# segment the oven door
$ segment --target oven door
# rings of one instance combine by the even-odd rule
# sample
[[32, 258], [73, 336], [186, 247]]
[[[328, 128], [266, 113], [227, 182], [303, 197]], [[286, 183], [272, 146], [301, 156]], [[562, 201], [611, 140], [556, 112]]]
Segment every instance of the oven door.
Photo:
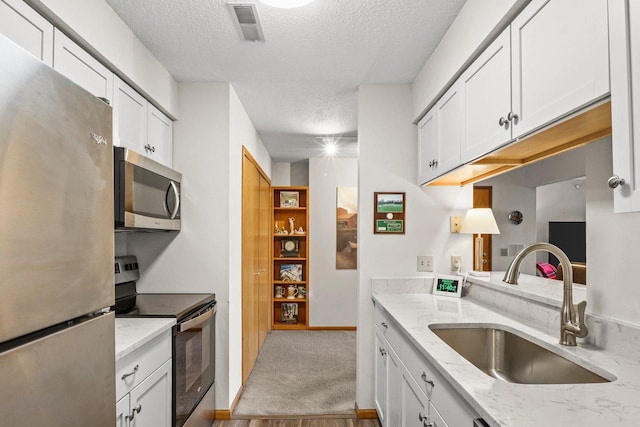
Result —
[[181, 427], [213, 383], [215, 370], [215, 317], [216, 311], [215, 302], [181, 322], [176, 327], [174, 360], [175, 366], [175, 380], [174, 378], [176, 427]]

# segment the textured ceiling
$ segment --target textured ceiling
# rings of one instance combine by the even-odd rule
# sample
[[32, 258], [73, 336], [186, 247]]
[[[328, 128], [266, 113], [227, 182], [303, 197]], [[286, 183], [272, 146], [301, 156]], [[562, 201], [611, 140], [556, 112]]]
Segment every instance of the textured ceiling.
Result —
[[[465, 0], [317, 0], [299, 9], [277, 9], [255, 1], [265, 37], [265, 42], [247, 42], [240, 39], [239, 31], [234, 24], [231, 10], [223, 0], [105, 0], [178, 81], [226, 81], [231, 82], [267, 148], [275, 161], [294, 161], [313, 156], [318, 144], [315, 136], [338, 135], [357, 135], [357, 89], [360, 84], [371, 83], [403, 84], [412, 82], [463, 5]], [[354, 144], [344, 144], [343, 155], [354, 156]]]

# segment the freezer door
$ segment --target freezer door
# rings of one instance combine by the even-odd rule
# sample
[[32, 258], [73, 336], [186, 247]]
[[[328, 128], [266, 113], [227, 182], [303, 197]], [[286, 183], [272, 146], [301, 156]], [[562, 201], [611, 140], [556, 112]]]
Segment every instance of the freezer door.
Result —
[[111, 108], [0, 35], [0, 161], [0, 318], [0, 343], [8, 340], [114, 304], [113, 267], [113, 166]]
[[0, 390], [0, 424], [8, 426], [33, 426], [68, 427], [72, 426], [113, 427], [115, 423], [115, 362], [114, 313], [109, 313], [0, 354], [0, 376], [2, 383]]

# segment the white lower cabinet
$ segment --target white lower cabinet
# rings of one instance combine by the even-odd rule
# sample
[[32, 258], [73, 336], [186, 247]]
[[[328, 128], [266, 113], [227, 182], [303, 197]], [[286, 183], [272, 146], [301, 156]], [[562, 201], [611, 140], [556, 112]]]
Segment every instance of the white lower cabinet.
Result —
[[376, 350], [375, 401], [380, 421], [383, 427], [399, 426], [401, 418], [401, 386], [402, 366], [395, 352], [382, 336], [381, 331], [376, 331]]
[[[375, 401], [382, 427], [412, 426], [451, 427], [473, 425], [473, 420], [479, 417], [471, 406], [461, 397], [436, 369], [420, 352], [394, 323], [384, 313], [380, 308], [376, 306], [375, 315], [376, 334], [375, 385]], [[395, 338], [393, 346], [388, 341], [388, 337]], [[387, 326], [381, 327], [382, 322]]]
[[116, 362], [116, 427], [171, 427], [175, 424], [172, 415], [172, 370], [171, 347], [171, 332], [170, 330]]
[[405, 427], [420, 427], [429, 425], [430, 420], [429, 413], [429, 401], [427, 397], [418, 387], [407, 371], [403, 371], [402, 374], [401, 392], [402, 418], [400, 426]]

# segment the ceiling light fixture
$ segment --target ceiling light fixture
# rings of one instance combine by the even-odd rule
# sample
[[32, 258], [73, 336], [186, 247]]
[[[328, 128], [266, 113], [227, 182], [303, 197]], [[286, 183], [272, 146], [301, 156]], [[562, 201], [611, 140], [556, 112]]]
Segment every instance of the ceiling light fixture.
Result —
[[334, 157], [336, 156], [338, 151], [338, 147], [336, 142], [332, 140], [328, 140], [330, 141], [324, 141], [324, 153], [326, 157]]
[[280, 8], [284, 8], [288, 9], [291, 8], [295, 8], [303, 6], [309, 3], [314, 0], [259, 0], [263, 3], [273, 7]]

